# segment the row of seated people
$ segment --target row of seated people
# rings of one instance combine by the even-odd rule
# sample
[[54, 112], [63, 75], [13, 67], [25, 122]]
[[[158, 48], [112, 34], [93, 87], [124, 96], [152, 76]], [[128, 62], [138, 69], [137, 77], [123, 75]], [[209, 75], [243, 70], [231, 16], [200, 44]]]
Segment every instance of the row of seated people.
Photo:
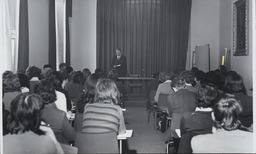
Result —
[[[165, 73], [159, 75], [167, 80], [161, 84], [157, 78], [152, 83], [150, 88], [155, 88], [156, 94], [155, 92], [154, 101], [149, 101], [149, 106], [157, 106], [157, 109], [164, 110], [168, 113], [171, 118], [171, 124], [169, 128], [166, 132], [166, 136], [164, 140], [168, 143], [171, 139], [175, 141], [175, 146], [174, 151], [181, 153], [204, 152], [252, 152], [252, 144], [251, 137], [247, 138], [253, 133], [244, 132], [240, 133], [240, 131], [230, 131], [232, 130], [243, 129], [252, 126], [252, 97], [246, 95], [242, 79], [240, 75], [232, 71], [221, 75], [217, 75], [212, 72], [208, 73], [215, 77], [210, 80], [205, 77], [209, 76], [199, 70], [201, 77], [196, 75], [194, 67], [191, 71], [183, 71], [175, 78], [171, 78], [171, 74]], [[191, 147], [191, 139], [195, 136], [202, 134], [208, 134], [212, 133], [217, 136], [218, 133], [211, 128], [218, 128], [217, 131], [224, 130], [229, 132], [226, 137], [235, 133], [239, 134], [232, 138], [230, 136], [230, 141], [235, 143], [228, 146], [229, 141], [224, 144], [215, 144], [218, 146], [211, 146], [214, 148], [207, 148], [206, 144], [199, 150], [200, 146]], [[162, 93], [168, 95], [165, 107], [163, 106], [157, 105], [157, 100]], [[240, 142], [242, 140], [246, 140], [251, 143], [245, 144], [236, 144], [236, 141]], [[214, 142], [218, 142], [215, 140], [210, 141], [211, 137], [205, 144]], [[177, 130], [181, 130], [181, 137], [177, 134]], [[218, 84], [220, 81], [224, 81], [224, 85]], [[235, 112], [231, 114], [232, 106]], [[220, 105], [225, 101], [226, 106]], [[212, 113], [214, 113], [215, 118], [212, 118]], [[220, 140], [225, 140], [225, 136], [224, 138], [220, 138]], [[215, 107], [217, 112], [213, 112]], [[217, 111], [220, 107], [222, 111]], [[156, 86], [158, 82], [160, 86]], [[244, 137], [240, 134], [244, 134]]]
[[[3, 92], [4, 118], [4, 144], [4, 153], [33, 153], [37, 152], [41, 153], [56, 153], [56, 151], [50, 152], [46, 150], [53, 150], [53, 147], [38, 149], [34, 146], [33, 142], [35, 142], [29, 138], [37, 138], [42, 136], [41, 140], [43, 146], [47, 146], [46, 141], [49, 140], [44, 134], [48, 135], [52, 139], [56, 146], [59, 153], [62, 150], [59, 143], [69, 145], [75, 141], [77, 132], [96, 133], [116, 132], [116, 134], [124, 133], [126, 131], [123, 114], [121, 108], [118, 104], [120, 103], [120, 93], [115, 82], [115, 81], [103, 77], [102, 75], [94, 73], [88, 76], [84, 84], [81, 83], [82, 87], [82, 91], [80, 94], [78, 86], [72, 86], [72, 92], [76, 91], [76, 94], [79, 93], [79, 97], [75, 99], [68, 97], [70, 93], [64, 94], [63, 91], [68, 91], [67, 84], [75, 80], [68, 81], [63, 89], [63, 82], [64, 80], [61, 75], [62, 70], [56, 71], [46, 68], [49, 70], [44, 73], [44, 78], [38, 81], [33, 85], [33, 89], [28, 86], [26, 91], [22, 91], [20, 80], [17, 75], [7, 70], [3, 75]], [[68, 107], [66, 98], [77, 103], [76, 113], [82, 113], [82, 118], [75, 119], [75, 126], [80, 126], [73, 129], [71, 121], [69, 120], [71, 116], [71, 107]], [[13, 143], [17, 143], [19, 148], [15, 149], [12, 148]], [[27, 136], [27, 142], [23, 144], [21, 139]], [[74, 71], [71, 76], [71, 78], [75, 76], [78, 71]], [[26, 152], [21, 150], [31, 150]], [[20, 118], [16, 116], [22, 115]], [[30, 80], [33, 82], [36, 80]], [[54, 135], [52, 132], [53, 129]]]

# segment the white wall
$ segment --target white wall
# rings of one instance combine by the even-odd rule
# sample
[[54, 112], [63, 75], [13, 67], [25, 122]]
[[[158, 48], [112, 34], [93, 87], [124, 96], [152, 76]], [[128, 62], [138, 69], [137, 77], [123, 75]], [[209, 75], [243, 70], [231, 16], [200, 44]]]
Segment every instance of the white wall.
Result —
[[75, 70], [80, 70], [86, 67], [90, 69], [93, 73], [96, 67], [96, 7], [97, 1], [95, 0], [73, 0], [72, 16], [71, 23], [71, 65], [74, 69]]
[[195, 46], [199, 46], [203, 45], [210, 44], [210, 60], [211, 70], [213, 70], [217, 69], [220, 63], [219, 54], [219, 15], [220, 1], [218, 0], [192, 0], [191, 17], [191, 43], [190, 41], [191, 52], [193, 52], [195, 48]]
[[252, 95], [252, 93], [250, 90], [252, 87], [252, 53], [253, 55], [252, 46], [252, 25], [251, 21], [252, 17], [251, 13], [252, 5], [250, 0], [249, 3], [250, 7], [249, 12], [249, 18], [250, 16], [249, 25], [249, 55], [247, 56], [233, 56], [232, 52], [233, 36], [232, 30], [233, 26], [233, 20], [232, 22], [233, 16], [233, 4], [236, 0], [221, 0], [220, 3], [220, 24], [219, 28], [220, 32], [220, 40], [219, 38], [220, 44], [220, 50], [226, 47], [230, 50], [231, 50], [231, 70], [233, 70], [240, 74], [243, 78], [244, 83], [246, 87], [248, 95]]
[[34, 65], [40, 68], [45, 64], [48, 63], [49, 40], [49, 0], [28, 0], [28, 6], [29, 26], [29, 66]]

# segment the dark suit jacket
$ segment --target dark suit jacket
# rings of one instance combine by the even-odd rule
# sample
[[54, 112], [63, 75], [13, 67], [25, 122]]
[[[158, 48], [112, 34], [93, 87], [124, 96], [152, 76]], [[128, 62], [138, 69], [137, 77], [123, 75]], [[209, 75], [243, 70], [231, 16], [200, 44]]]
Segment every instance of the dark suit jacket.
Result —
[[118, 72], [120, 77], [123, 77], [127, 75], [127, 64], [126, 57], [122, 55], [120, 59], [118, 61], [117, 56], [114, 56], [112, 60], [112, 68], [114, 68], [114, 65], [120, 65], [121, 63], [121, 66], [115, 68]]
[[172, 113], [172, 119], [171, 130], [180, 129], [180, 120], [184, 113], [191, 113], [195, 111], [196, 105], [195, 103], [196, 99], [196, 93], [188, 91], [187, 89], [181, 89], [176, 92], [171, 93], [168, 97], [168, 101], [167, 103], [169, 111], [169, 113]]

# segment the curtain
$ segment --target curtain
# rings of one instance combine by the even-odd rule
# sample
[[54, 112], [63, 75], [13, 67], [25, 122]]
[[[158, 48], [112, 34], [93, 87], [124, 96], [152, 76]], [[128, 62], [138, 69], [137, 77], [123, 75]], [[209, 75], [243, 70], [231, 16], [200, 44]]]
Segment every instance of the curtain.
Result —
[[28, 1], [26, 0], [21, 0], [20, 3], [20, 8], [19, 25], [19, 37], [18, 54], [18, 70], [26, 70], [29, 64], [29, 38], [28, 21]]
[[102, 69], [107, 73], [111, 68], [111, 60], [115, 53], [116, 48], [123, 50], [124, 54], [127, 58], [127, 69], [129, 74], [141, 74], [146, 71], [146, 75], [149, 76], [155, 72], [166, 71], [170, 72], [173, 71], [178, 72], [185, 69], [186, 61], [186, 56], [188, 45], [188, 37], [190, 21], [191, 0], [97, 0], [97, 67]]
[[55, 1], [51, 0], [49, 2], [49, 55], [48, 60], [49, 58], [49, 63], [55, 70], [56, 68], [56, 31], [55, 27], [56, 29], [55, 20]]

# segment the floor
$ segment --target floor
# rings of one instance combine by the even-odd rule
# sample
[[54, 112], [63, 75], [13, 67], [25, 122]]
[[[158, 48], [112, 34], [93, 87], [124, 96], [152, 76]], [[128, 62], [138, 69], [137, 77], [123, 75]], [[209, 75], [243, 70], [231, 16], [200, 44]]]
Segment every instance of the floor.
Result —
[[128, 109], [124, 112], [124, 116], [126, 123], [126, 125], [127, 129], [131, 129], [135, 131], [134, 132], [133, 137], [128, 139], [127, 142], [128, 147], [129, 151], [128, 153], [164, 153], [165, 151], [165, 145], [163, 141], [164, 134], [159, 131], [154, 130], [154, 121], [152, 116], [149, 125], [147, 122], [147, 112], [145, 106], [139, 105], [132, 107], [135, 105], [129, 106], [129, 105], [125, 108]]

